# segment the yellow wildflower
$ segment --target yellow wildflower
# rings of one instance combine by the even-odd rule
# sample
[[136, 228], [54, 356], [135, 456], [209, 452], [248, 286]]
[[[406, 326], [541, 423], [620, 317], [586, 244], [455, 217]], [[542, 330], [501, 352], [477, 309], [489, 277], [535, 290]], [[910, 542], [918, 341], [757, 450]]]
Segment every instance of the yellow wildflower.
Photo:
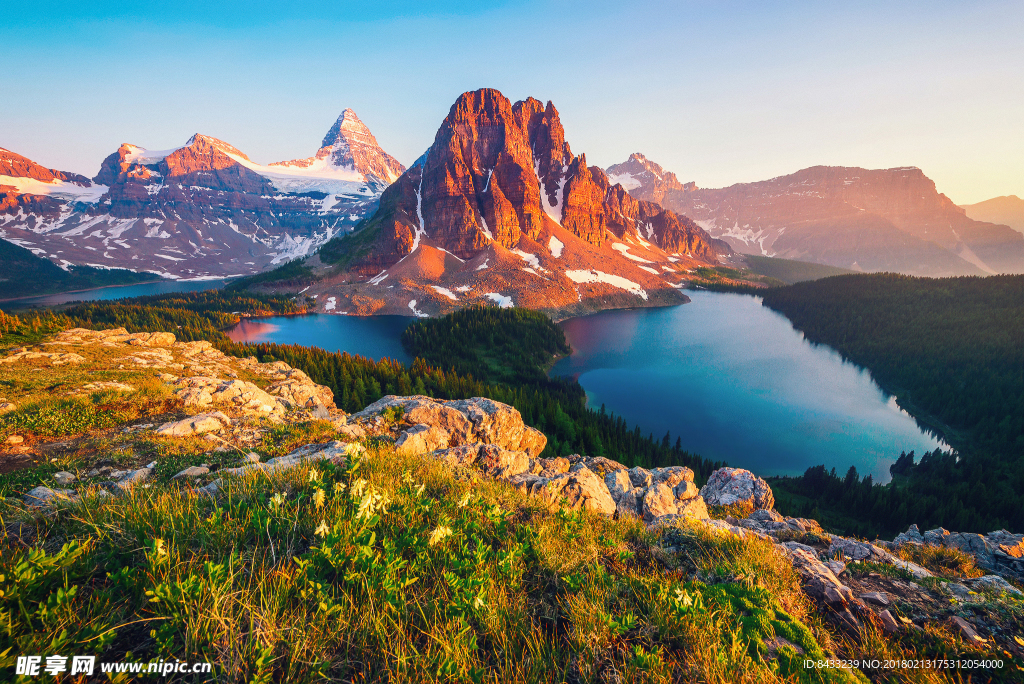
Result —
[[315, 529], [315, 535], [319, 536], [324, 537], [329, 533], [329, 528], [326, 523], [326, 521], [322, 521], [320, 525]]
[[321, 508], [324, 506], [325, 498], [325, 493], [323, 489], [318, 488], [315, 492], [313, 496], [313, 502], [317, 508]]
[[428, 541], [429, 546], [433, 546], [441, 542], [446, 538], [452, 535], [452, 530], [446, 526], [440, 526], [431, 532]]

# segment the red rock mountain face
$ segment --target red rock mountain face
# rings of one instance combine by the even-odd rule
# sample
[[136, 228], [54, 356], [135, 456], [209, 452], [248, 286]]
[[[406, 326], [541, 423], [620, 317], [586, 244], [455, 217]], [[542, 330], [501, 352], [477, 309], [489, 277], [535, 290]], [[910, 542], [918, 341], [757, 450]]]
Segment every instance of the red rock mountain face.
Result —
[[[345, 111], [328, 134], [322, 161], [296, 166], [289, 162], [263, 167], [230, 144], [198, 133], [180, 147], [159, 152], [125, 144], [105, 159], [93, 181], [81, 176], [52, 171], [8, 151], [0, 151], [0, 235], [56, 262], [153, 271], [175, 278], [245, 275], [309, 253], [338, 233], [349, 229], [376, 209], [380, 191], [403, 167], [376, 146], [375, 138], [350, 109]], [[20, 175], [5, 185], [3, 178], [13, 173]]]
[[672, 188], [656, 181], [655, 176], [665, 176], [658, 165], [647, 162], [645, 168], [656, 172], [646, 177], [638, 167], [643, 157], [635, 154], [629, 161], [608, 170], [618, 178], [627, 173], [634, 182], [630, 192], [639, 198], [662, 192], [664, 205], [693, 219], [714, 236], [727, 241], [736, 251], [802, 260], [867, 271], [893, 271], [926, 276], [975, 275], [1024, 272], [1024, 237], [1006, 226], [975, 221], [935, 188], [935, 184], [916, 168], [876, 170], [841, 167], [814, 167], [762, 182], [739, 184], [720, 189], [699, 189], [692, 184]]
[[380, 224], [379, 238], [365, 261], [367, 274], [407, 256], [424, 236], [461, 259], [471, 258], [493, 243], [513, 250], [524, 236], [535, 241], [549, 223], [557, 225], [597, 248], [611, 236], [621, 240], [630, 230], [669, 253], [681, 253], [706, 262], [715, 262], [717, 251], [725, 249], [693, 222], [650, 202], [636, 199], [619, 186], [612, 186], [601, 168], [587, 166], [585, 155], [573, 156], [555, 107], [532, 98], [513, 104], [498, 91], [487, 89], [463, 94], [453, 106], [428, 151], [382, 197], [380, 209], [370, 222]]
[[531, 98], [514, 103], [493, 89], [465, 93], [455, 102], [427, 152], [382, 194], [379, 211], [352, 235], [335, 239], [321, 250], [319, 262], [342, 264], [345, 269], [312, 286], [307, 294], [319, 296], [327, 311], [433, 314], [484, 301], [569, 313], [604, 308], [685, 302], [679, 288], [684, 273], [692, 266], [717, 262], [717, 254], [731, 252], [727, 244], [713, 239], [692, 221], [651, 202], [637, 199], [610, 181], [602, 169], [588, 166], [584, 155], [573, 155], [555, 107]]
[[49, 169], [43, 167], [29, 159], [4, 148], [0, 148], [0, 177], [5, 176], [33, 179], [48, 182], [56, 180], [73, 182], [85, 185], [89, 185], [89, 179], [77, 174]]

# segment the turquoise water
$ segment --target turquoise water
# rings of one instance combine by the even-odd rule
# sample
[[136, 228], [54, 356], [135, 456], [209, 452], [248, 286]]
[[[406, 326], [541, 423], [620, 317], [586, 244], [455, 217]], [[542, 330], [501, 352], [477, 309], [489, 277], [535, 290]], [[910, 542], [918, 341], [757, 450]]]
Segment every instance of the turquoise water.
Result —
[[401, 332], [415, 319], [409, 317], [393, 316], [357, 317], [338, 315], [313, 314], [297, 316], [283, 316], [244, 320], [227, 332], [228, 336], [236, 342], [266, 342], [320, 347], [329, 351], [342, 351], [378, 360], [386, 357], [409, 364], [411, 360], [402, 347], [400, 341]]
[[607, 409], [659, 439], [669, 430], [673, 444], [679, 435], [686, 450], [764, 475], [795, 475], [819, 463], [843, 473], [850, 465], [884, 483], [889, 480], [888, 466], [904, 451], [916, 450], [918, 454], [942, 446], [876, 385], [867, 371], [844, 361], [833, 349], [808, 343], [786, 318], [761, 305], [759, 297], [693, 291], [690, 304], [668, 308], [609, 311], [561, 323], [575, 352], [556, 364], [551, 374], [575, 376], [587, 392], [590, 407]]
[[10, 309], [16, 306], [50, 306], [75, 301], [87, 301], [108, 300], [169, 293], [198, 291], [223, 287], [227, 281], [222, 279], [214, 280], [166, 281], [150, 283], [100, 288], [17, 299], [0, 302], [0, 306]]

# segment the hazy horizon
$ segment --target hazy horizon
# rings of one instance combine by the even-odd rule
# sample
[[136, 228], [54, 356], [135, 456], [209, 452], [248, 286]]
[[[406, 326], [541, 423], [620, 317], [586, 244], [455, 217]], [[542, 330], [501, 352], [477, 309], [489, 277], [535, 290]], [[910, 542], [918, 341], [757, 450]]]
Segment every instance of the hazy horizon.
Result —
[[147, 8], [123, 2], [12, 7], [0, 29], [16, 95], [0, 101], [0, 145], [47, 166], [94, 176], [103, 158], [125, 141], [155, 150], [182, 145], [196, 131], [221, 138], [262, 163], [310, 156], [342, 109], [352, 107], [388, 152], [407, 165], [425, 150], [456, 97], [464, 91], [493, 86], [515, 101], [530, 96], [556, 104], [574, 152], [605, 168], [639, 151], [685, 180], [706, 188], [762, 180], [817, 165], [883, 168], [918, 166], [958, 205], [1006, 195], [1024, 196], [1024, 82], [1024, 49], [1019, 42], [1024, 6], [1013, 2], [872, 4], [826, 9], [807, 2], [746, 9], [741, 3], [646, 3], [642, 8], [590, 2], [583, 11], [570, 3], [392, 3], [386, 8], [310, 2], [287, 5], [268, 3], [176, 3], [174, 8]]

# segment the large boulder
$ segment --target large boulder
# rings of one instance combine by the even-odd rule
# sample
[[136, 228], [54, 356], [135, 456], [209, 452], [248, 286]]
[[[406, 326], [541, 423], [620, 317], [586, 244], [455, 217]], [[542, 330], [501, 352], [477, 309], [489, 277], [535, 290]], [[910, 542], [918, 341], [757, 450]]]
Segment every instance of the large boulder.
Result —
[[547, 439], [541, 432], [524, 424], [520, 412], [508, 405], [485, 398], [475, 398], [463, 400], [441, 401], [425, 396], [411, 396], [407, 397], [388, 395], [368, 406], [363, 410], [349, 417], [349, 424], [381, 424], [387, 420], [398, 420], [405, 424], [424, 424], [445, 432], [448, 436], [447, 442], [438, 448], [444, 448], [472, 443], [491, 444], [506, 450], [526, 452], [529, 457], [536, 458], [544, 449]]
[[700, 489], [700, 494], [707, 504], [720, 506], [743, 505], [754, 510], [774, 508], [774, 496], [766, 481], [747, 470], [734, 468], [721, 468], [713, 472], [706, 485]]
[[590, 510], [610, 516], [616, 512], [616, 505], [602, 479], [587, 468], [582, 468], [573, 472], [560, 475], [553, 478], [544, 478], [536, 476], [529, 476], [521, 481], [527, 491], [554, 506], [562, 504], [573, 510], [582, 509]]
[[547, 439], [543, 433], [524, 424], [520, 412], [511, 406], [485, 398], [476, 397], [471, 399], [444, 402], [449, 406], [459, 411], [472, 423], [473, 438], [485, 444], [493, 444], [512, 451], [525, 451], [530, 457], [538, 457], [546, 445]]
[[417, 455], [424, 454], [449, 447], [450, 434], [438, 426], [421, 423], [414, 425], [401, 433], [395, 444], [396, 449], [399, 453], [407, 455]]
[[663, 483], [657, 483], [650, 486], [643, 495], [642, 508], [642, 514], [644, 521], [649, 523], [665, 515], [678, 514], [678, 509], [675, 495], [671, 487]]
[[219, 411], [196, 415], [177, 421], [167, 422], [155, 430], [158, 435], [170, 437], [186, 437], [209, 432], [215, 432], [232, 425], [231, 418]]

